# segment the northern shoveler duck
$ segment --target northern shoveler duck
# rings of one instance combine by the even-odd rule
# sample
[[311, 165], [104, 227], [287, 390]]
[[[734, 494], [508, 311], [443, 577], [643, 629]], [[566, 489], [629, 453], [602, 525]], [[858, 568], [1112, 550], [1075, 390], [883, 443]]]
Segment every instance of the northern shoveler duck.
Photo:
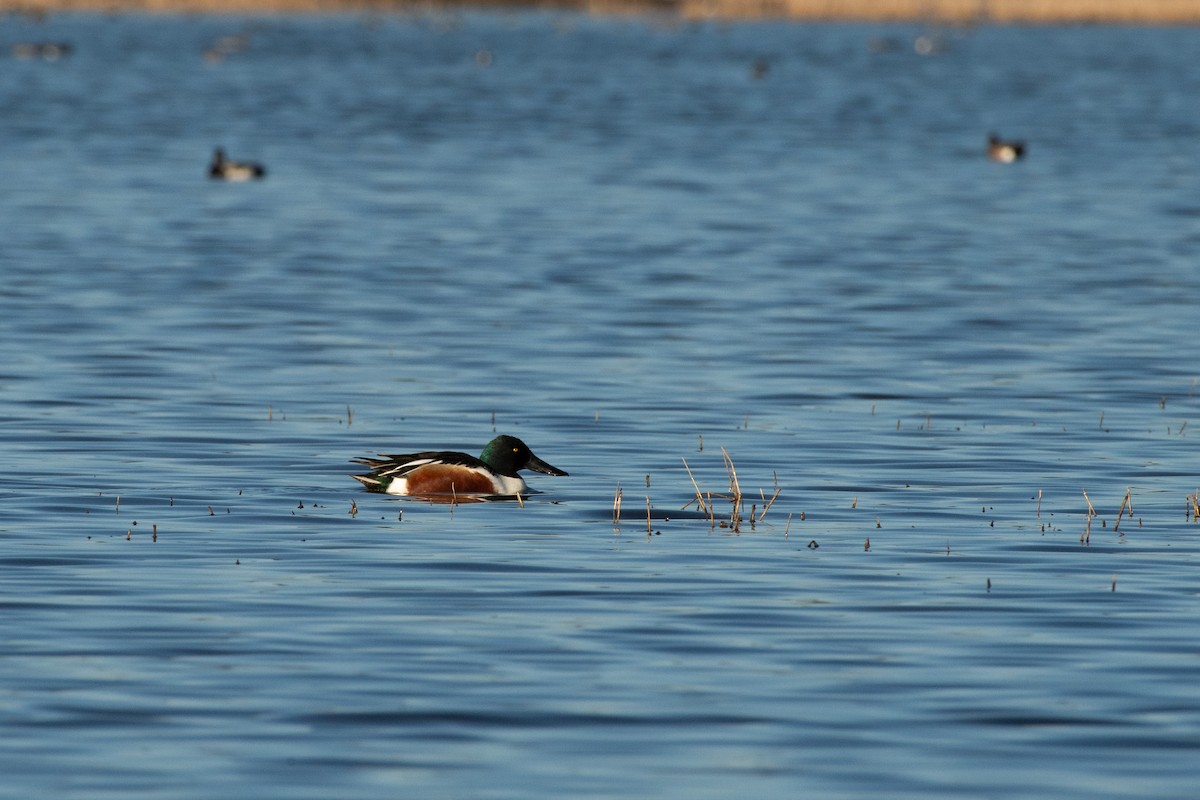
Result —
[[1025, 153], [1025, 143], [1021, 141], [1004, 141], [994, 134], [990, 134], [988, 138], [987, 155], [991, 160], [1003, 163], [1011, 163], [1024, 157]]
[[549, 475], [564, 476], [569, 474], [536, 457], [522, 440], [502, 434], [488, 443], [478, 459], [463, 452], [431, 451], [400, 455], [384, 455], [379, 458], [358, 458], [352, 460], [371, 468], [371, 473], [351, 475], [370, 491], [399, 495], [436, 496], [507, 496], [524, 494], [529, 487], [517, 472], [526, 469]]
[[263, 178], [267, 172], [261, 164], [246, 162], [238, 162], [227, 159], [222, 148], [217, 147], [215, 151], [209, 169], [209, 178], [230, 181], [245, 181]]

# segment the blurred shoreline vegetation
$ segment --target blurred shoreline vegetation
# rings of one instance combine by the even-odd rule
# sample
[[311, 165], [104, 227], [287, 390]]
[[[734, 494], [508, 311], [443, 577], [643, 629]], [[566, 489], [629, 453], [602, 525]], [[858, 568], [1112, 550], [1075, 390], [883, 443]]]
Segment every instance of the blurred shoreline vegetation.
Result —
[[458, 9], [542, 8], [603, 14], [667, 14], [686, 19], [790, 19], [820, 21], [933, 22], [953, 24], [1066, 24], [1070, 23], [1184, 25], [1200, 25], [1200, 0], [522, 0], [472, 0], [468, 2], [430, 2], [426, 0], [0, 0], [0, 10], [38, 17], [61, 12], [247, 13], [378, 12], [413, 12]]

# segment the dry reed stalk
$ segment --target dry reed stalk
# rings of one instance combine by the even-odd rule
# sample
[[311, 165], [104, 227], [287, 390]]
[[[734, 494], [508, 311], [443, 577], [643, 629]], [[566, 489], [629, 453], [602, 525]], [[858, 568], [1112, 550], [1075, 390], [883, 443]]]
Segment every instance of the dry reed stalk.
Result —
[[1037, 501], [1036, 518], [1040, 520], [1040, 509], [1043, 493], [1043, 489], [1039, 488], [1037, 497]]
[[350, 507], [349, 512], [350, 516], [356, 517], [358, 510], [355, 499], [352, 498]]
[[348, 427], [352, 425], [353, 413], [351, 407], [347, 404], [347, 425]]
[[516, 497], [519, 507], [523, 509], [524, 507], [524, 500], [522, 495], [518, 492], [516, 495]]
[[1087, 495], [1086, 488], [1082, 492], [1088, 507], [1085, 530], [1080, 537], [1080, 541], [1085, 544], [1090, 543], [1090, 530], [1092, 520], [1097, 514]]
[[1114, 525], [1114, 532], [1118, 531], [1121, 520], [1127, 506], [1129, 507], [1129, 516], [1132, 517], [1133, 513], [1131, 499], [1131, 487], [1127, 487], [1127, 491], [1119, 510], [1118, 516]]
[[769, 510], [781, 494], [781, 488], [777, 487], [769, 500], [765, 500], [765, 504], [761, 512], [758, 517], [758, 521], [761, 522]]
[[793, 514], [789, 513], [787, 523], [785, 527], [784, 538], [786, 539], [790, 530], [790, 526], [792, 521], [792, 515]]
[[614, 496], [613, 509], [613, 524], [619, 526], [620, 522], [622, 500], [623, 494], [620, 484], [618, 483]]
[[730, 523], [736, 532], [740, 529], [740, 524], [742, 504], [742, 493], [737, 476], [736, 469], [731, 458], [723, 446], [721, 450], [730, 481], [730, 489], [732, 493], [731, 502], [732, 506]]
[[770, 508], [775, 502], [781, 493], [781, 488], [778, 483], [777, 473], [774, 469], [772, 473], [773, 479], [773, 484], [774, 492], [769, 501], [765, 499], [765, 495], [760, 488], [760, 493], [763, 497], [764, 501], [763, 509], [757, 520], [761, 522]]
[[647, 531], [648, 536], [652, 535], [652, 528], [651, 505], [649, 496], [646, 496], [646, 509]]
[[692, 483], [696, 493], [696, 499], [701, 510], [707, 514], [711, 518], [713, 514], [712, 510], [704, 501], [702, 494], [685, 458], [682, 459], [689, 478]]

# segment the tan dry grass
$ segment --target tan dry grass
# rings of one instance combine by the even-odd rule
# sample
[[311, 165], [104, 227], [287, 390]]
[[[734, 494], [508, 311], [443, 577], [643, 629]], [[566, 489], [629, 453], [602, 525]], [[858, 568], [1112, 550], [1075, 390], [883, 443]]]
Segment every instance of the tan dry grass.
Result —
[[586, 7], [602, 10], [607, 7], [672, 8], [684, 17], [751, 18], [773, 17], [795, 19], [841, 21], [919, 21], [964, 24], [992, 22], [1049, 24], [1075, 22], [1161, 24], [1200, 24], [1200, 1], [1196, 0], [674, 0], [640, 3], [635, 0], [582, 0]]
[[0, 9], [26, 13], [53, 13], [75, 11], [178, 13], [244, 14], [297, 12], [301, 13], [370, 10], [398, 10], [434, 6], [428, 3], [392, 2], [388, 0], [0, 0]]
[[1085, 22], [1157, 24], [1200, 24], [1200, 0], [524, 0], [471, 0], [465, 3], [442, 0], [0, 0], [0, 9], [22, 11], [115, 10], [200, 13], [303, 12], [346, 10], [406, 10], [463, 6], [546, 6], [578, 9], [598, 13], [670, 12], [686, 18], [757, 18], [770, 17], [819, 20], [923, 21], [957, 23], [989, 22], [1008, 23], [1046, 23]]
[[1013, 23], [1045, 23], [1082, 22], [1184, 24], [1200, 22], [1200, 3], [1195, 0], [680, 0], [680, 10], [685, 16], [748, 17], [770, 17], [836, 20], [922, 20], [961, 23], [986, 22]]

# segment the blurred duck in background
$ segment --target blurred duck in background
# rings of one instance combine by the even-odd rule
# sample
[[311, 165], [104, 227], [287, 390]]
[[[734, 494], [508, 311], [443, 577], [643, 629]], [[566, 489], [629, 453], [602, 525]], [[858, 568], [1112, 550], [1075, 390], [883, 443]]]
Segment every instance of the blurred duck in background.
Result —
[[232, 161], [227, 158], [222, 148], [218, 147], [215, 151], [209, 169], [209, 177], [213, 179], [231, 181], [246, 181], [264, 178], [266, 172], [265, 167], [257, 163]]
[[56, 61], [69, 55], [72, 48], [69, 43], [57, 42], [24, 42], [15, 44], [11, 48], [12, 57], [20, 59], [39, 59], [49, 61]]
[[1002, 163], [1012, 163], [1024, 157], [1026, 148], [1025, 141], [1005, 141], [993, 133], [988, 136], [987, 155], [991, 160]]

